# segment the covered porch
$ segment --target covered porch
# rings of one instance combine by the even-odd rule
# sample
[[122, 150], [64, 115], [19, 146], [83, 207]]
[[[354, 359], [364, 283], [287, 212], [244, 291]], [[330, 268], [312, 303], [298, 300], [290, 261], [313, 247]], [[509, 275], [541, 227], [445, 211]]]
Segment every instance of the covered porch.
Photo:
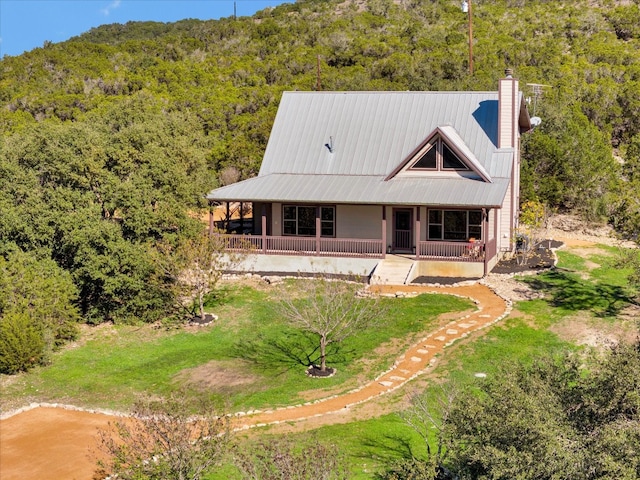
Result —
[[[459, 209], [430, 208], [426, 206], [397, 207], [393, 206], [369, 206], [367, 210], [360, 209], [357, 216], [347, 216], [354, 207], [336, 205], [328, 206], [299, 206], [263, 204], [253, 206], [249, 221], [243, 217], [240, 223], [252, 226], [241, 233], [223, 233], [230, 230], [224, 223], [210, 221], [210, 233], [221, 236], [225, 241], [229, 250], [250, 250], [252, 254], [291, 256], [375, 259], [385, 259], [390, 253], [421, 262], [436, 262], [480, 264], [485, 275], [489, 271], [491, 259], [496, 258], [496, 243], [495, 236], [490, 235], [488, 209], [470, 211]], [[340, 233], [354, 233], [353, 224], [364, 224], [368, 227], [359, 229], [369, 237], [378, 232], [377, 238], [358, 238], [354, 236], [341, 236]], [[432, 239], [436, 237], [455, 237], [456, 240]], [[261, 216], [255, 215], [256, 207], [260, 208]], [[453, 222], [458, 218], [458, 225], [454, 227]], [[450, 226], [443, 223], [449, 218]], [[377, 211], [378, 220], [372, 215]], [[240, 208], [241, 213], [249, 210]]]

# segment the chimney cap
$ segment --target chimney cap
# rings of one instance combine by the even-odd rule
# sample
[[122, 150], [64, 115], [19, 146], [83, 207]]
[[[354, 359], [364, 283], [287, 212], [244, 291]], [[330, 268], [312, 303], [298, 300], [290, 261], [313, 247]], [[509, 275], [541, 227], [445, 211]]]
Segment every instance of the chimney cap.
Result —
[[506, 68], [505, 70], [505, 74], [507, 78], [512, 78], [513, 76], [513, 69], [511, 68]]

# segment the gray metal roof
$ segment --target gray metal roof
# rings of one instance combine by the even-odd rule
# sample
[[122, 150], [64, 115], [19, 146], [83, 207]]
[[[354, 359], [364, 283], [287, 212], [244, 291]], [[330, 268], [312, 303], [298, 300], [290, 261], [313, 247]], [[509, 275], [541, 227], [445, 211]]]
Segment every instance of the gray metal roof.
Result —
[[500, 206], [508, 188], [509, 179], [503, 178], [496, 179], [490, 184], [478, 179], [459, 178], [444, 178], [398, 177], [386, 182], [382, 176], [343, 175], [285, 174], [270, 174], [253, 178], [214, 190], [208, 197], [213, 200], [225, 201], [286, 202], [347, 204], [430, 205], [445, 205], [465, 207], [477, 206], [494, 207]]
[[[206, 197], [212, 200], [277, 201], [384, 204], [423, 204], [469, 206], [500, 206], [506, 193], [514, 150], [497, 150], [498, 92], [284, 92], [258, 177], [214, 190]], [[490, 182], [456, 176], [397, 176], [384, 181], [438, 127], [468, 156], [467, 162], [488, 178]]]

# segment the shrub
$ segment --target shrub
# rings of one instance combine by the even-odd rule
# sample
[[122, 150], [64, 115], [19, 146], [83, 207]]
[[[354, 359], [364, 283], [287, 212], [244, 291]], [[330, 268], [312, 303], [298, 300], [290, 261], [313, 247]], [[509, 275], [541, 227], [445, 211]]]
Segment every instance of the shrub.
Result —
[[41, 362], [43, 358], [45, 344], [42, 331], [33, 324], [27, 315], [16, 313], [10, 313], [0, 318], [0, 373], [11, 374], [17, 373], [21, 371], [25, 371]]

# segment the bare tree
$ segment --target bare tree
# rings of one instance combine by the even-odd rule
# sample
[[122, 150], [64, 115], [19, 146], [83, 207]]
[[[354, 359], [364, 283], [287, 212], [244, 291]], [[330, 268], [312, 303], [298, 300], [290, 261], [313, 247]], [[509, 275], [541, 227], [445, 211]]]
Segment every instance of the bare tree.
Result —
[[[383, 478], [387, 480], [402, 478], [420, 478], [426, 480], [434, 480], [456, 478], [443, 466], [448, 446], [446, 429], [453, 404], [458, 395], [457, 390], [440, 386], [440, 390], [436, 390], [432, 393], [415, 393], [410, 396], [410, 406], [398, 414], [405, 423], [421, 437], [426, 448], [427, 456], [426, 460], [414, 458], [402, 460], [392, 467]], [[435, 434], [435, 450], [432, 446]]]
[[164, 478], [180, 480], [198, 480], [222, 460], [230, 445], [230, 433], [228, 417], [219, 417], [214, 415], [208, 405], [201, 411], [208, 412], [199, 416], [192, 416], [184, 396], [176, 395], [164, 401], [144, 401], [136, 403], [132, 416], [109, 424], [109, 429], [99, 430], [98, 448], [107, 458], [98, 462], [99, 474], [114, 475], [123, 480], [138, 480]]
[[341, 480], [349, 478], [349, 473], [344, 456], [339, 453], [336, 446], [324, 444], [317, 441], [301, 446], [284, 439], [271, 439], [250, 445], [239, 453], [236, 457], [235, 463], [242, 473], [243, 478], [249, 480]]
[[209, 293], [216, 289], [225, 272], [236, 269], [250, 249], [248, 242], [239, 239], [234, 242], [233, 249], [228, 248], [228, 241], [226, 237], [217, 233], [209, 236], [203, 235], [184, 243], [178, 248], [177, 255], [179, 263], [184, 269], [178, 283], [190, 298], [194, 298], [197, 303], [197, 312], [202, 321], [205, 321], [206, 314], [204, 308], [206, 297]]
[[[443, 458], [444, 450], [444, 428], [447, 422], [453, 403], [457, 396], [457, 390], [440, 386], [439, 389], [430, 395], [426, 393], [415, 393], [410, 396], [410, 407], [399, 414], [403, 421], [413, 429], [424, 441], [429, 459], [434, 459], [438, 462]], [[430, 436], [434, 429], [436, 433], [437, 447], [435, 451], [431, 448]]]
[[320, 372], [327, 372], [326, 359], [328, 345], [339, 343], [363, 329], [370, 328], [380, 321], [384, 313], [378, 297], [363, 298], [359, 293], [362, 289], [362, 285], [355, 282], [335, 281], [322, 276], [315, 278], [297, 282], [293, 285], [285, 285], [281, 292], [281, 297], [277, 309], [292, 326], [317, 336], [318, 346], [320, 353]]
[[526, 264], [528, 261], [533, 249], [542, 241], [545, 234], [548, 230], [550, 214], [547, 208], [543, 203], [536, 201], [529, 201], [520, 206], [519, 227], [516, 235], [516, 248], [517, 260], [519, 264]]
[[234, 166], [225, 166], [219, 174], [219, 180], [221, 185], [224, 186], [232, 184], [237, 182], [240, 180], [241, 174], [238, 168]]

